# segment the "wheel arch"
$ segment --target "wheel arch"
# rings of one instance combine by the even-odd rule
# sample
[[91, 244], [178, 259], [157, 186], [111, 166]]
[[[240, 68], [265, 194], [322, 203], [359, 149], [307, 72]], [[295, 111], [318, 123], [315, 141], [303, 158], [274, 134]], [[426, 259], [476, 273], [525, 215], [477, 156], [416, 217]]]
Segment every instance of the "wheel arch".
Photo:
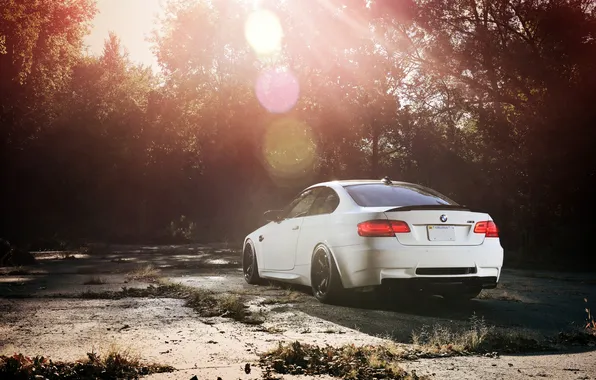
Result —
[[257, 260], [257, 272], [260, 276], [261, 270], [261, 265], [262, 261], [260, 256], [259, 255], [259, 250], [256, 249], [256, 245], [250, 237], [247, 237], [244, 242], [244, 243], [242, 247], [242, 259], [244, 259], [245, 250], [247, 245], [250, 245]]
[[326, 242], [320, 242], [315, 245], [315, 246], [312, 251], [310, 259], [310, 267], [308, 272], [309, 278], [309, 284], [312, 283], [312, 265], [314, 256], [317, 251], [318, 248], [322, 246], [323, 247], [330, 253], [333, 259], [337, 272], [338, 272], [341, 283], [344, 287], [343, 276], [340, 265], [338, 265], [338, 263], [337, 258], [335, 253]]

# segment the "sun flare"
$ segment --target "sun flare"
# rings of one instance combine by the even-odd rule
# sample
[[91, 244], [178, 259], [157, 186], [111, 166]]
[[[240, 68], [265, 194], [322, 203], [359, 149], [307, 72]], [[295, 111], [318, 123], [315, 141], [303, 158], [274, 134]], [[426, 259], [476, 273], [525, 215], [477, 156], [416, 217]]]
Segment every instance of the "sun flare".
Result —
[[250, 14], [245, 25], [245, 36], [248, 42], [257, 54], [261, 54], [265, 55], [274, 53], [280, 50], [283, 36], [283, 32], [281, 24], [278, 18], [273, 12], [266, 10], [257, 10]]

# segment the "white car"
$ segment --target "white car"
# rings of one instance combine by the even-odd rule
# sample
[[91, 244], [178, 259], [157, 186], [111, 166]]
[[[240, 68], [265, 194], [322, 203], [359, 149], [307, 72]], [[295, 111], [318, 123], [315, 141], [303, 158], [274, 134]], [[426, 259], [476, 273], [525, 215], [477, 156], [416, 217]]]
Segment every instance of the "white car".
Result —
[[265, 212], [269, 223], [246, 236], [243, 247], [243, 271], [245, 279], [249, 284], [258, 284], [262, 278], [311, 286], [315, 297], [322, 302], [331, 302], [346, 289], [384, 289], [422, 291], [456, 300], [475, 298], [484, 288], [495, 288], [499, 280], [503, 261], [503, 250], [496, 225], [488, 213], [472, 211], [431, 189], [411, 183], [394, 182], [386, 178], [382, 180], [333, 181], [314, 185], [301, 192], [284, 210]]

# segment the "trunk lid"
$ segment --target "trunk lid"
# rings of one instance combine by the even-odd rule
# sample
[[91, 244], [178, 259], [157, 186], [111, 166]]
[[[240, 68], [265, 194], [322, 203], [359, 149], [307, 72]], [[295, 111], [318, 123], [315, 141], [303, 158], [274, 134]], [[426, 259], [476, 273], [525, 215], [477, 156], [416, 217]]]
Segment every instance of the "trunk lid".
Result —
[[405, 221], [410, 227], [411, 233], [399, 233], [395, 235], [401, 245], [418, 246], [467, 246], [480, 245], [484, 242], [485, 234], [474, 233], [475, 224], [480, 221], [490, 220], [489, 214], [482, 212], [475, 212], [461, 206], [446, 206], [409, 206], [387, 210], [385, 214], [388, 219]]

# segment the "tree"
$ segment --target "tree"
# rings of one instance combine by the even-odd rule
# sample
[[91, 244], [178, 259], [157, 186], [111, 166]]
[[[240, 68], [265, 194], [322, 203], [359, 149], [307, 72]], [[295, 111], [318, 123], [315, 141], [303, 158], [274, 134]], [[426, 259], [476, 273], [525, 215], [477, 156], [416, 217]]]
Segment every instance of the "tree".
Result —
[[29, 198], [25, 194], [29, 180], [26, 173], [35, 165], [26, 151], [27, 147], [40, 133], [51, 128], [59, 113], [60, 105], [55, 96], [68, 85], [72, 68], [81, 55], [82, 39], [95, 12], [94, 2], [90, 0], [71, 2], [20, 0], [1, 0], [0, 5], [0, 158], [2, 165], [4, 178], [11, 178], [10, 182], [0, 190], [0, 213], [10, 216], [4, 218], [0, 228], [9, 236], [18, 235], [16, 231], [26, 235], [22, 229], [27, 223], [28, 216], [22, 211]]

